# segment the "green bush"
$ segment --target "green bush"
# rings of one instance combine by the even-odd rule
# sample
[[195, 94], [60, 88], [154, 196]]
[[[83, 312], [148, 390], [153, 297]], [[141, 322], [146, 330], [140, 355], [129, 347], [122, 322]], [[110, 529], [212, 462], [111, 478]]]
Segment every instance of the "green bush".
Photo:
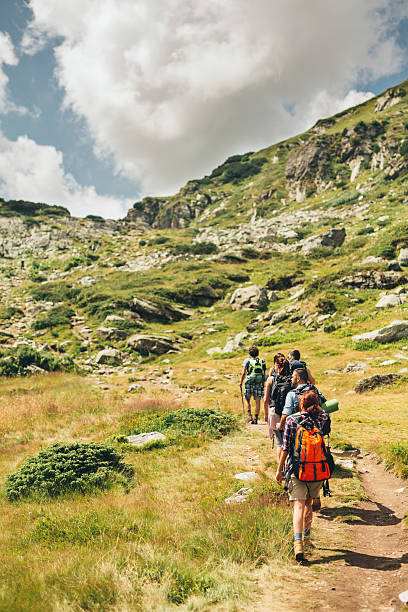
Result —
[[404, 478], [408, 478], [408, 443], [404, 442], [398, 442], [389, 446], [386, 456], [386, 468], [393, 469], [396, 473]]
[[8, 500], [14, 501], [26, 498], [34, 498], [53, 497], [72, 492], [86, 493], [96, 489], [107, 489], [114, 483], [120, 481], [124, 484], [133, 474], [133, 467], [122, 462], [122, 454], [107, 445], [98, 443], [78, 443], [64, 444], [53, 445], [43, 450], [37, 456], [27, 459], [17, 471], [7, 477], [5, 487], [5, 493]]
[[70, 326], [71, 318], [75, 313], [69, 306], [65, 305], [61, 305], [50, 309], [45, 315], [39, 318], [32, 323], [32, 329], [37, 330], [52, 328], [59, 326]]
[[34, 365], [48, 371], [59, 371], [64, 370], [69, 371], [75, 368], [75, 365], [70, 357], [60, 358], [49, 351], [41, 352], [27, 345], [23, 345], [16, 348], [12, 348], [8, 352], [4, 351], [0, 351], [0, 376], [23, 376], [29, 373], [27, 369], [30, 365]]
[[183, 408], [177, 411], [160, 413], [156, 411], [150, 412], [142, 412], [132, 413], [123, 417], [121, 425], [123, 433], [127, 435], [142, 433], [148, 431], [157, 431], [161, 432], [171, 430], [181, 434], [195, 434], [202, 433], [214, 438], [218, 438], [223, 436], [238, 428], [238, 421], [235, 416], [227, 412], [212, 408]]
[[24, 313], [22, 309], [21, 309], [17, 307], [12, 306], [8, 307], [2, 307], [0, 310], [0, 320], [6, 320], [11, 318], [14, 316], [22, 317]]
[[394, 259], [397, 248], [408, 247], [408, 222], [404, 221], [389, 225], [386, 232], [381, 233], [376, 240], [372, 250], [373, 255], [387, 259]]

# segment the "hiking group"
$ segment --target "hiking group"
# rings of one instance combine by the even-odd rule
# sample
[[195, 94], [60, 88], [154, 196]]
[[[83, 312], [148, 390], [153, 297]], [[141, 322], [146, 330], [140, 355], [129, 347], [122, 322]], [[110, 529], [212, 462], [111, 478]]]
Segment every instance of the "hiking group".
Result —
[[[294, 551], [296, 562], [305, 563], [304, 546], [310, 546], [310, 539], [313, 511], [321, 508], [320, 493], [323, 486], [325, 494], [329, 493], [328, 482], [335, 464], [323, 438], [330, 433], [331, 423], [330, 417], [326, 409], [326, 399], [315, 386], [315, 380], [305, 362], [300, 360], [299, 350], [292, 350], [286, 358], [281, 352], [275, 355], [269, 375], [266, 374], [266, 364], [264, 359], [260, 357], [258, 347], [252, 346], [249, 350], [249, 357], [244, 360], [240, 383], [242, 402], [245, 397], [247, 421], [257, 425], [262, 399], [263, 403], [265, 421], [268, 425], [269, 436], [276, 445], [278, 465], [275, 478], [280, 485], [285, 480], [285, 487], [293, 504]], [[252, 415], [251, 398], [255, 403], [254, 415]]]

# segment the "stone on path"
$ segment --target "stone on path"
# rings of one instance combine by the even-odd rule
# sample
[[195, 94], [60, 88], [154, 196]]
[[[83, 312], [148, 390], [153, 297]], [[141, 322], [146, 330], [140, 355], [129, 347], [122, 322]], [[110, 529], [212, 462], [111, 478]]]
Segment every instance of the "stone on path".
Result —
[[245, 472], [234, 475], [234, 478], [239, 480], [250, 481], [257, 480], [260, 478], [258, 474], [253, 471], [249, 471], [251, 472]]
[[399, 594], [399, 597], [400, 601], [404, 604], [408, 604], [408, 590], [405, 591]]
[[353, 469], [354, 465], [353, 460], [349, 459], [336, 459], [335, 462], [335, 464], [343, 468], [349, 469]]
[[139, 447], [139, 448], [144, 446], [149, 443], [156, 441], [166, 441], [166, 436], [159, 432], [150, 432], [148, 433], [143, 433], [136, 435], [131, 435], [126, 438], [127, 442], [133, 446]]
[[252, 490], [252, 488], [248, 487], [243, 487], [236, 492], [231, 496], [230, 497], [225, 499], [224, 501], [226, 504], [237, 503], [245, 503], [249, 494]]

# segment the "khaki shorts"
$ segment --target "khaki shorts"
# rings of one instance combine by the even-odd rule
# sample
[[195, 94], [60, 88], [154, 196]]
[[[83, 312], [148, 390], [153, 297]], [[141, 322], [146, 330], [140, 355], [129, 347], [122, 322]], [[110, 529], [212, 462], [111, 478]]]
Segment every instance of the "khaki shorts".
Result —
[[308, 498], [315, 498], [319, 497], [320, 493], [323, 483], [323, 481], [311, 482], [303, 482], [298, 479], [292, 474], [288, 485], [289, 501], [301, 500], [305, 500]]

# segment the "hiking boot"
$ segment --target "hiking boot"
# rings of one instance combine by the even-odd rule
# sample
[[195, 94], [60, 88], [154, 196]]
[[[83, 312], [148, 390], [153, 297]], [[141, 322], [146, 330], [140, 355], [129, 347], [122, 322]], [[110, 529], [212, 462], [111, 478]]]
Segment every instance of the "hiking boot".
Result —
[[304, 559], [303, 542], [299, 540], [300, 541], [294, 541], [294, 548], [295, 560], [299, 563], [304, 563]]
[[313, 498], [312, 504], [312, 508], [313, 512], [316, 512], [320, 510], [321, 508], [321, 501], [320, 497], [316, 498]]
[[253, 419], [251, 412], [252, 411], [248, 411], [247, 414], [247, 421], [248, 423], [252, 423]]
[[252, 424], [258, 424], [258, 415], [254, 415], [253, 419], [252, 420]]

